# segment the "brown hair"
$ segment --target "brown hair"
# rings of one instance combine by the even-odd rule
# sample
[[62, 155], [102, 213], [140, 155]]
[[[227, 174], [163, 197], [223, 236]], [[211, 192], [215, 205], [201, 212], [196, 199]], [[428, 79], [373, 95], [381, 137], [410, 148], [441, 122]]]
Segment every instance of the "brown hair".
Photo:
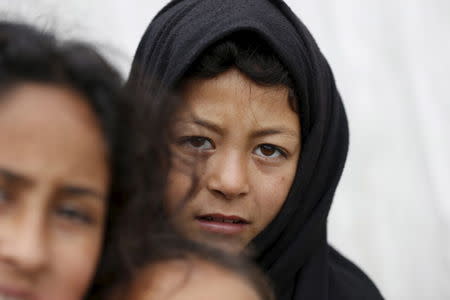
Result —
[[[189, 269], [195, 268], [195, 262], [205, 262], [223, 269], [237, 275], [249, 285], [257, 294], [261, 300], [275, 300], [274, 295], [269, 282], [260, 270], [243, 256], [237, 256], [226, 253], [218, 249], [203, 245], [193, 241], [188, 240], [174, 234], [169, 233], [164, 235], [161, 234], [153, 236], [153, 247], [147, 253], [146, 257], [140, 257], [140, 265], [134, 264], [129, 271], [131, 276], [118, 283], [110, 292], [110, 299], [125, 299], [130, 287], [137, 278], [142, 272], [162, 263], [167, 263], [177, 261], [181, 261], [186, 262]], [[189, 277], [189, 272], [185, 275]]]

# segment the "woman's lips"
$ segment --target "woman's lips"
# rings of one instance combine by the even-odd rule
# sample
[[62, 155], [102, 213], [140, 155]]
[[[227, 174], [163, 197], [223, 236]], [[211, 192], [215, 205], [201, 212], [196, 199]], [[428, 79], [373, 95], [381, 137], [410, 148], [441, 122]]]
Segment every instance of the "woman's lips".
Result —
[[245, 230], [245, 229], [250, 223], [246, 220], [240, 217], [236, 216], [230, 216], [219, 214], [207, 214], [199, 216], [195, 218], [198, 223], [202, 229], [209, 232], [222, 234], [227, 235], [231, 235], [238, 234]]

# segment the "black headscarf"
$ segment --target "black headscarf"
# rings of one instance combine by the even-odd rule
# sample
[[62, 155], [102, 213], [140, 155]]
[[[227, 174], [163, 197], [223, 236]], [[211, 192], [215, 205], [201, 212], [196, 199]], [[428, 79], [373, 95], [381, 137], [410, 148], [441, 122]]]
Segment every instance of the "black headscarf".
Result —
[[346, 115], [329, 66], [308, 30], [284, 2], [275, 0], [174, 0], [161, 10], [148, 27], [137, 49], [130, 75], [130, 83], [143, 87], [150, 78], [156, 79], [166, 88], [173, 88], [196, 60], [209, 46], [233, 33], [240, 31], [252, 32], [268, 44], [287, 68], [294, 82], [301, 112], [302, 136], [302, 151], [293, 185], [281, 210], [269, 226], [254, 239], [251, 246], [256, 250], [255, 260], [264, 270], [274, 283], [279, 299], [293, 299], [316, 300], [383, 299], [378, 290], [366, 275], [353, 264], [327, 244], [327, 218], [336, 187], [343, 171], [348, 149], [348, 127]]

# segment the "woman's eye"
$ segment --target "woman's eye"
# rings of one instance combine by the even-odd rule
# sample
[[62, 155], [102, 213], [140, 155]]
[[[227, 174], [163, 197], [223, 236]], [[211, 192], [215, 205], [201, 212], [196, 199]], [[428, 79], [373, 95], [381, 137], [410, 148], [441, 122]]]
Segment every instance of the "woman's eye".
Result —
[[57, 215], [69, 221], [74, 222], [78, 222], [84, 224], [92, 224], [93, 220], [90, 215], [79, 209], [71, 207], [61, 207], [57, 209]]
[[256, 155], [266, 158], [280, 158], [280, 156], [286, 157], [286, 155], [284, 151], [283, 151], [278, 147], [273, 145], [267, 144], [261, 144], [263, 145], [259, 145], [254, 151]]
[[214, 149], [214, 147], [211, 140], [205, 137], [197, 136], [188, 136], [190, 137], [185, 137], [181, 139], [181, 144], [184, 146], [195, 149], [196, 150], [203, 150], [201, 151]]

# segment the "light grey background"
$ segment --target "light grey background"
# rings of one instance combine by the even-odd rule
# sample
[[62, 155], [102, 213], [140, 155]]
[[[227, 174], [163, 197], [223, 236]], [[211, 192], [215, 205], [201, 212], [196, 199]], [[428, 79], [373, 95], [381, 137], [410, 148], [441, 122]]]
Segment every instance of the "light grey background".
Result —
[[[374, 279], [387, 299], [423, 300], [450, 299], [450, 133], [450, 0], [289, 0], [288, 3], [310, 29], [333, 69], [348, 112], [351, 132], [351, 145], [348, 162], [332, 208], [329, 222], [330, 242], [358, 264]], [[0, 18], [19, 19], [56, 31], [62, 37], [83, 39], [94, 43], [126, 76], [137, 43], [151, 19], [167, 1], [142, 0], [0, 0]]]

